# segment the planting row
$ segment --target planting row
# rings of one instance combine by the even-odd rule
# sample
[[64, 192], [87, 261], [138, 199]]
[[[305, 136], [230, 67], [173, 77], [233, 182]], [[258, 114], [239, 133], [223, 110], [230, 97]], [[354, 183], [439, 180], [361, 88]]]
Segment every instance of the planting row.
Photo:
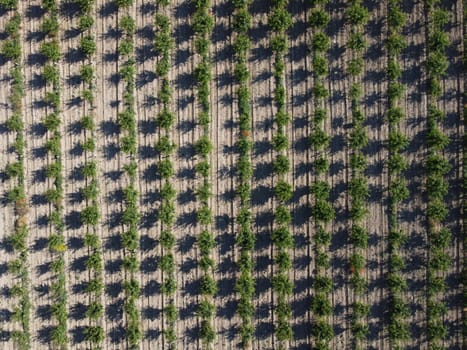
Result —
[[276, 203], [274, 213], [274, 228], [271, 236], [274, 252], [274, 270], [272, 278], [272, 284], [275, 297], [273, 317], [275, 325], [274, 332], [281, 348], [286, 347], [286, 342], [293, 338], [293, 332], [290, 320], [292, 313], [289, 299], [293, 291], [293, 282], [289, 276], [292, 265], [290, 250], [294, 244], [294, 238], [289, 228], [292, 216], [287, 204], [292, 196], [292, 186], [287, 180], [287, 175], [290, 171], [290, 162], [286, 152], [291, 148], [286, 131], [290, 118], [286, 110], [285, 65], [285, 54], [288, 48], [288, 43], [286, 31], [292, 25], [292, 18], [287, 9], [287, 0], [273, 0], [268, 22], [272, 32], [270, 44], [274, 58], [274, 64], [273, 73], [275, 82], [274, 89], [274, 101], [276, 109], [274, 118], [276, 127], [272, 145], [275, 152], [275, 159], [273, 163], [274, 192]]
[[449, 190], [445, 176], [450, 170], [450, 166], [443, 153], [450, 141], [449, 137], [443, 133], [442, 127], [445, 114], [439, 107], [441, 98], [443, 93], [441, 79], [445, 76], [448, 65], [446, 50], [450, 43], [447, 34], [443, 31], [449, 20], [449, 14], [440, 7], [440, 1], [425, 0], [428, 38], [427, 45], [427, 60], [426, 65], [428, 76], [428, 128], [426, 136], [426, 144], [428, 151], [428, 156], [426, 162], [426, 186], [428, 201], [426, 211], [426, 215], [428, 223], [428, 245], [427, 288], [427, 333], [430, 349], [444, 349], [443, 340], [447, 335], [447, 328], [444, 322], [444, 315], [447, 309], [443, 294], [446, 289], [446, 283], [444, 273], [450, 267], [451, 259], [446, 250], [450, 244], [451, 238], [451, 231], [445, 227], [444, 221], [448, 214], [448, 208], [444, 200]]
[[195, 144], [195, 151], [199, 158], [196, 168], [200, 181], [196, 190], [196, 195], [200, 205], [197, 212], [197, 220], [201, 231], [198, 236], [199, 260], [198, 265], [201, 270], [200, 288], [199, 293], [201, 297], [198, 307], [197, 314], [200, 320], [199, 335], [203, 348], [210, 349], [216, 334], [213, 323], [213, 318], [215, 314], [215, 307], [213, 299], [217, 291], [217, 281], [212, 277], [215, 270], [215, 262], [212, 257], [212, 251], [216, 244], [212, 228], [212, 210], [209, 205], [212, 194], [210, 154], [213, 148], [210, 136], [211, 115], [210, 108], [210, 84], [212, 78], [210, 52], [212, 31], [214, 26], [214, 19], [211, 13], [211, 0], [198, 0], [194, 2], [195, 10], [192, 20], [192, 26], [195, 34], [194, 45], [198, 62], [194, 70], [198, 107], [197, 122], [201, 127], [201, 135]]
[[369, 312], [369, 306], [367, 300], [366, 257], [366, 250], [368, 243], [368, 233], [365, 227], [365, 220], [368, 212], [367, 203], [369, 195], [369, 189], [365, 172], [367, 167], [365, 155], [363, 151], [368, 142], [368, 138], [365, 128], [365, 116], [361, 106], [362, 102], [362, 78], [364, 67], [364, 53], [366, 48], [365, 27], [369, 18], [368, 10], [362, 4], [362, 0], [352, 0], [347, 11], [347, 17], [350, 24], [350, 36], [348, 40], [348, 47], [351, 51], [351, 58], [348, 63], [347, 70], [350, 75], [351, 84], [350, 89], [352, 125], [348, 141], [350, 152], [350, 172], [348, 188], [350, 200], [350, 206], [349, 210], [351, 219], [350, 240], [353, 249], [349, 260], [351, 272], [350, 282], [353, 289], [353, 302], [351, 328], [355, 348], [364, 347], [369, 329], [367, 322], [367, 316]]
[[316, 266], [313, 285], [314, 293], [312, 300], [311, 309], [314, 320], [311, 331], [314, 338], [314, 349], [329, 349], [329, 344], [334, 334], [330, 316], [333, 314], [333, 306], [330, 298], [332, 293], [333, 283], [329, 269], [330, 267], [329, 248], [332, 232], [330, 232], [327, 223], [333, 219], [335, 214], [333, 207], [329, 200], [331, 188], [326, 176], [329, 172], [329, 163], [328, 159], [330, 136], [326, 133], [327, 105], [329, 93], [327, 86], [328, 66], [328, 50], [331, 42], [326, 33], [326, 29], [330, 19], [327, 10], [327, 1], [314, 1], [310, 16], [310, 23], [312, 31], [311, 43], [312, 61], [312, 70], [314, 74], [312, 94], [313, 102], [313, 108], [311, 124], [313, 130], [310, 137], [310, 141], [313, 152], [313, 170], [314, 180], [311, 186], [311, 192], [313, 197], [312, 210], [312, 217], [314, 224], [314, 259]]
[[162, 182], [160, 191], [161, 201], [158, 218], [161, 224], [161, 229], [159, 239], [162, 249], [159, 265], [162, 274], [161, 291], [163, 298], [163, 330], [164, 342], [169, 350], [174, 348], [177, 337], [175, 326], [178, 316], [174, 296], [177, 288], [175, 272], [175, 260], [174, 253], [175, 237], [173, 230], [175, 219], [175, 200], [176, 194], [173, 183], [173, 155], [176, 150], [176, 146], [172, 139], [172, 134], [175, 120], [172, 109], [172, 83], [169, 77], [172, 51], [174, 45], [172, 37], [171, 21], [169, 15], [170, 1], [159, 1], [157, 12], [155, 16], [155, 49], [158, 56], [158, 60], [155, 68], [160, 80], [160, 85], [157, 96], [160, 107], [160, 111], [156, 119], [159, 130], [159, 139], [155, 146], [160, 158], [158, 165], [159, 172]]
[[18, 11], [17, 1], [11, 1], [1, 5], [8, 10], [9, 19], [4, 28], [7, 38], [2, 47], [2, 55], [10, 61], [9, 80], [11, 80], [9, 102], [12, 112], [6, 123], [8, 131], [15, 135], [11, 148], [15, 154], [15, 161], [8, 164], [5, 170], [6, 175], [11, 179], [12, 188], [7, 195], [8, 199], [14, 206], [14, 231], [9, 234], [7, 238], [15, 253], [15, 259], [9, 263], [8, 270], [13, 276], [13, 283], [10, 287], [10, 293], [14, 300], [12, 311], [12, 318], [18, 326], [12, 333], [13, 339], [20, 350], [26, 350], [30, 348], [31, 339], [30, 332], [30, 311], [31, 307], [30, 296], [30, 280], [28, 270], [28, 246], [27, 241], [29, 232], [28, 223], [28, 203], [25, 192], [25, 145], [24, 120], [22, 112], [24, 89], [24, 79], [22, 69], [22, 56], [20, 31], [22, 18]]
[[255, 244], [255, 239], [252, 229], [251, 194], [251, 183], [252, 171], [251, 156], [252, 144], [251, 131], [252, 127], [250, 93], [249, 88], [250, 74], [248, 66], [248, 60], [251, 47], [249, 33], [252, 20], [249, 10], [250, 2], [249, 0], [235, 2], [235, 10], [233, 24], [233, 28], [237, 35], [233, 44], [236, 59], [234, 72], [238, 85], [237, 89], [239, 134], [237, 144], [239, 152], [239, 157], [236, 169], [238, 177], [237, 195], [240, 200], [240, 209], [236, 219], [238, 226], [236, 240], [240, 255], [237, 263], [239, 270], [239, 274], [236, 285], [239, 296], [237, 311], [241, 319], [240, 334], [243, 348], [247, 350], [250, 346], [254, 333], [254, 324], [253, 320], [254, 310], [253, 300], [255, 292], [255, 283], [253, 275], [254, 264], [253, 259], [253, 252]]
[[387, 43], [388, 61], [387, 71], [388, 81], [388, 106], [387, 118], [389, 125], [388, 147], [389, 201], [389, 234], [388, 238], [389, 254], [389, 270], [387, 281], [390, 294], [390, 304], [389, 335], [392, 348], [403, 346], [403, 341], [411, 338], [406, 320], [409, 315], [409, 309], [403, 293], [407, 290], [407, 282], [403, 275], [405, 267], [405, 261], [401, 253], [408, 235], [400, 228], [399, 219], [399, 207], [401, 202], [408, 198], [409, 193], [404, 175], [408, 165], [404, 155], [409, 141], [402, 133], [405, 116], [403, 108], [405, 104], [402, 100], [404, 90], [401, 80], [402, 69], [399, 63], [401, 52], [406, 45], [402, 32], [406, 15], [402, 12], [399, 0], [390, 0], [388, 6], [388, 26], [389, 30]]

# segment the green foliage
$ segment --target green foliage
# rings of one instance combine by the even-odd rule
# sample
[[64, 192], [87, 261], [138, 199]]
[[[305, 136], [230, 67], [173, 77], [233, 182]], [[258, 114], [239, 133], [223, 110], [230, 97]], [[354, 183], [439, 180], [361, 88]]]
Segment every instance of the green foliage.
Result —
[[289, 159], [286, 155], [280, 154], [276, 156], [276, 158], [273, 165], [274, 171], [277, 174], [281, 174], [279, 175], [286, 174], [290, 169], [290, 163]]
[[85, 208], [81, 212], [80, 216], [81, 222], [86, 225], [97, 225], [100, 217], [99, 210], [97, 206], [89, 206]]
[[0, 0], [0, 7], [1, 7], [8, 10], [15, 9], [17, 9], [18, 4], [18, 0]]
[[433, 51], [435, 52], [430, 52], [428, 55], [427, 63], [428, 72], [431, 76], [435, 76], [437, 77], [445, 75], [449, 64], [446, 56], [443, 52], [437, 51]]
[[395, 152], [398, 152], [407, 148], [409, 141], [407, 137], [401, 133], [396, 131], [390, 133], [388, 142], [389, 144], [389, 149]]
[[330, 18], [329, 14], [322, 9], [314, 9], [310, 14], [310, 23], [312, 27], [319, 28], [323, 28], [329, 23], [330, 19]]
[[91, 342], [95, 344], [99, 344], [103, 342], [105, 335], [104, 329], [100, 326], [87, 326], [84, 331], [85, 337], [86, 340]]
[[207, 225], [211, 223], [212, 221], [212, 212], [208, 205], [202, 205], [204, 206], [200, 207], [197, 213], [197, 219], [199, 223], [203, 225]]
[[172, 249], [175, 243], [175, 237], [170, 231], [164, 230], [162, 230], [160, 235], [159, 240], [160, 243], [163, 248], [168, 249]]
[[293, 192], [292, 191], [292, 186], [284, 180], [279, 180], [276, 185], [274, 190], [275, 196], [281, 201], [285, 201], [283, 202], [290, 200], [292, 197]]
[[214, 20], [212, 16], [206, 13], [200, 12], [195, 12], [194, 17], [193, 15], [192, 25], [194, 32], [200, 35], [206, 35], [210, 32], [211, 32], [214, 26]]
[[368, 234], [366, 230], [362, 227], [358, 225], [353, 225], [350, 230], [350, 237], [352, 242], [356, 247], [365, 248], [367, 247], [368, 243]]
[[311, 46], [314, 51], [322, 52], [327, 50], [329, 48], [330, 44], [330, 40], [326, 33], [322, 32], [317, 32], [312, 38], [311, 42]]
[[210, 275], [205, 274], [201, 279], [200, 284], [200, 294], [203, 295], [209, 295], [214, 296], [217, 292], [217, 283], [215, 279]]
[[133, 0], [116, 0], [116, 4], [118, 8], [125, 8], [131, 6], [133, 4]]
[[312, 312], [320, 316], [324, 316], [331, 315], [333, 311], [333, 308], [331, 302], [326, 294], [318, 293], [320, 294], [315, 295], [312, 300], [311, 307]]
[[61, 56], [60, 52], [59, 43], [56, 41], [53, 41], [49, 42], [45, 42], [41, 44], [40, 50], [41, 54], [42, 54], [49, 60], [53, 62], [57, 62], [59, 61]]
[[348, 71], [350, 75], [356, 76], [360, 74], [362, 72], [364, 64], [363, 58], [359, 57], [357, 58], [351, 59], [348, 63]]
[[83, 32], [90, 29], [93, 25], [94, 24], [94, 20], [92, 16], [87, 14], [80, 16], [79, 21], [79, 29]]
[[283, 226], [276, 228], [272, 233], [272, 240], [275, 245], [280, 248], [292, 248], [294, 244], [293, 236], [291, 234], [287, 227]]
[[276, 209], [275, 216], [275, 221], [280, 225], [285, 224], [289, 224], [291, 221], [291, 214], [287, 207], [283, 205], [279, 205]]
[[395, 56], [399, 55], [402, 51], [407, 45], [407, 44], [404, 38], [401, 34], [392, 34], [388, 37], [387, 42], [387, 46], [389, 53], [391, 56]]
[[251, 16], [247, 8], [242, 8], [237, 10], [234, 16], [233, 21], [233, 28], [235, 32], [243, 32], [243, 33], [247, 32], [251, 24]]
[[48, 18], [45, 18], [43, 22], [42, 21], [41, 29], [44, 33], [52, 36], [56, 36], [58, 33], [59, 26], [58, 19], [56, 16], [52, 16]]
[[204, 320], [201, 324], [200, 330], [199, 333], [199, 337], [205, 341], [205, 342], [210, 343], [214, 341], [216, 333], [215, 332], [211, 325], [208, 321]]
[[362, 7], [360, 3], [356, 2], [357, 3], [353, 3], [349, 10], [348, 9], [347, 15], [352, 24], [357, 25], [363, 25], [367, 23], [369, 18], [369, 14], [367, 9], [363, 7]]
[[169, 129], [175, 121], [175, 117], [172, 112], [171, 112], [166, 108], [164, 108], [158, 115], [156, 119], [156, 122], [158, 126], [162, 128]]
[[119, 23], [119, 27], [129, 35], [133, 35], [134, 34], [136, 29], [136, 25], [135, 20], [129, 15], [125, 15], [127, 16], [122, 17]]
[[163, 179], [167, 179], [172, 177], [174, 173], [173, 165], [170, 159], [165, 159], [163, 160], [162, 160], [158, 163], [157, 168], [159, 174]]
[[7, 166], [5, 171], [6, 175], [10, 178], [13, 178], [23, 176], [24, 172], [24, 167], [22, 162], [21, 161], [17, 161], [19, 162], [9, 163]]
[[96, 178], [97, 176], [97, 163], [94, 161], [90, 161], [83, 165], [83, 166], [81, 170], [81, 174], [85, 177], [90, 178]]
[[332, 326], [325, 321], [323, 320], [319, 320], [313, 325], [312, 330], [312, 335], [318, 339], [324, 341], [329, 341], [333, 338], [334, 334], [334, 332]]
[[212, 151], [213, 147], [211, 141], [209, 137], [205, 135], [204, 135], [200, 137], [200, 138], [195, 144], [195, 149], [197, 153], [203, 156], [206, 156]]
[[357, 32], [355, 33], [351, 33], [349, 39], [348, 43], [348, 47], [352, 50], [360, 51], [364, 49], [366, 45], [365, 39], [363, 34], [361, 32]]
[[17, 113], [13, 113], [7, 120], [6, 123], [6, 127], [11, 131], [18, 132], [23, 130], [24, 126], [23, 120], [21, 115]]
[[3, 44], [1, 50], [1, 54], [8, 60], [18, 60], [21, 56], [21, 45], [18, 39], [8, 39], [3, 42]]
[[364, 128], [354, 128], [354, 129], [350, 134], [349, 144], [351, 148], [355, 149], [359, 149], [365, 147], [368, 143], [368, 137]]
[[283, 32], [287, 30], [292, 24], [292, 17], [290, 13], [284, 8], [280, 7], [275, 7], [272, 11], [269, 16], [268, 23], [271, 29], [275, 32]]

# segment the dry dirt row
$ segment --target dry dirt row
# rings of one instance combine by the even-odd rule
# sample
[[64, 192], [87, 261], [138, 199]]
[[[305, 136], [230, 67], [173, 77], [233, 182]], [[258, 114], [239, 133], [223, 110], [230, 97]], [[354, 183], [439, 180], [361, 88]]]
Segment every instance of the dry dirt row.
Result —
[[[215, 220], [212, 228], [218, 243], [215, 252], [219, 293], [215, 300], [218, 312], [214, 323], [218, 333], [214, 349], [239, 349], [235, 287], [235, 219], [238, 203], [234, 197], [237, 180], [234, 175], [237, 154], [234, 146], [238, 132], [231, 38], [231, 1], [217, 0], [212, 3], [215, 26], [211, 48], [213, 80], [211, 84], [212, 120], [211, 136], [214, 146], [211, 158], [213, 193], [211, 203]], [[123, 253], [119, 239], [122, 228], [118, 221], [122, 208], [121, 190], [127, 184], [121, 167], [129, 160], [119, 151], [117, 118], [124, 85], [116, 78], [120, 62], [117, 57], [119, 15], [113, 1], [97, 0], [95, 14], [97, 49], [94, 61], [97, 76], [96, 103], [96, 134], [100, 189], [101, 231], [104, 247], [105, 271], [105, 349], [125, 349], [121, 258]], [[197, 102], [192, 72], [198, 58], [194, 54], [191, 25], [192, 5], [180, 0], [169, 6], [175, 42], [175, 47], [170, 75], [174, 90], [173, 107], [177, 120], [172, 136], [179, 147], [174, 157], [175, 175], [173, 179], [177, 191], [176, 258], [178, 288], [175, 301], [179, 308], [177, 349], [198, 349], [196, 311], [198, 283], [196, 236], [199, 232], [194, 213], [199, 204], [194, 194], [199, 181], [193, 167], [198, 163], [192, 146], [202, 132], [197, 124]], [[292, 119], [288, 132], [292, 167], [290, 178], [296, 192], [290, 206], [294, 213], [293, 231], [295, 238], [293, 278], [295, 289], [292, 299], [294, 339], [289, 349], [308, 349], [312, 341], [310, 306], [314, 265], [312, 237], [315, 231], [310, 217], [311, 151], [308, 141], [312, 108], [308, 15], [309, 5], [306, 0], [292, 0], [288, 7], [295, 20], [289, 38], [290, 49], [286, 61], [287, 107]], [[155, 2], [136, 0], [133, 10], [138, 29], [135, 36], [137, 69], [138, 162], [141, 223], [141, 323], [144, 333], [140, 349], [162, 349], [161, 326], [162, 297], [158, 289], [162, 278], [157, 263], [162, 251], [157, 241], [161, 228], [156, 216], [160, 202], [158, 194], [161, 182], [156, 173], [157, 156], [152, 148], [160, 135], [153, 119], [160, 108], [156, 98], [159, 84], [154, 68], [157, 59], [152, 49]], [[371, 192], [367, 225], [370, 234], [367, 275], [370, 285], [368, 300], [371, 305], [368, 349], [387, 349], [387, 290], [385, 283], [387, 268], [387, 153], [384, 143], [388, 133], [385, 115], [387, 110], [386, 55], [384, 45], [387, 30], [385, 2], [368, 2], [370, 20], [368, 28], [363, 107], [368, 120], [368, 176]], [[257, 243], [255, 252], [257, 291], [254, 302], [256, 327], [253, 349], [274, 349], [271, 234], [273, 205], [272, 148], [270, 144], [274, 130], [272, 61], [267, 22], [268, 4], [256, 0], [251, 7], [253, 19], [250, 65], [254, 148], [252, 158], [254, 165], [252, 210]], [[407, 343], [410, 349], [426, 348], [425, 305], [426, 229], [422, 171], [427, 110], [423, 63], [425, 56], [425, 19], [422, 1], [404, 4], [408, 17], [406, 32], [409, 45], [402, 55], [406, 93], [406, 133], [412, 139], [407, 155], [410, 166], [408, 174], [411, 196], [401, 209], [401, 222], [410, 237], [406, 250], [408, 268], [405, 275], [409, 283], [407, 296], [412, 312], [410, 320], [414, 337]], [[24, 106], [27, 136], [26, 191], [31, 203], [30, 258], [33, 349], [48, 349], [47, 332], [51, 322], [48, 313], [51, 257], [47, 245], [49, 229], [43, 218], [50, 210], [42, 195], [49, 185], [42, 170], [49, 159], [43, 148], [47, 137], [39, 121], [47, 112], [40, 104], [46, 89], [40, 83], [41, 68], [37, 60], [41, 37], [39, 0], [22, 3], [24, 75], [27, 88]], [[348, 1], [331, 1], [329, 9], [332, 19], [329, 29], [331, 44], [329, 66], [328, 134], [332, 135], [329, 180], [332, 185], [331, 197], [336, 209], [336, 220], [329, 226], [333, 236], [330, 251], [334, 289], [332, 297], [335, 307], [333, 319], [336, 335], [330, 346], [335, 349], [350, 348], [351, 292], [349, 282], [348, 200], [346, 190], [349, 177], [347, 140], [350, 122], [349, 83], [346, 73], [348, 26], [344, 24], [343, 14]], [[86, 295], [80, 286], [88, 277], [82, 265], [87, 252], [82, 243], [83, 228], [76, 223], [83, 204], [75, 199], [84, 181], [74, 175], [85, 160], [85, 154], [77, 151], [76, 144], [84, 135], [73, 127], [83, 113], [83, 108], [73, 103], [83, 87], [72, 82], [81, 64], [74, 54], [79, 42], [79, 35], [71, 35], [77, 21], [65, 11], [61, 19], [63, 138], [62, 145], [64, 165], [67, 235], [69, 243], [68, 270], [70, 348], [83, 349], [82, 328], [88, 321], [82, 316]], [[455, 169], [450, 174], [452, 189], [448, 199], [452, 212], [450, 224], [454, 237], [450, 252], [455, 262], [447, 275], [450, 288], [446, 298], [449, 303], [448, 321], [453, 331], [445, 344], [452, 349], [461, 349], [459, 278], [461, 260], [459, 198], [462, 127], [460, 121], [462, 82], [459, 67], [462, 50], [462, 1], [450, 7], [452, 25], [448, 31], [453, 44], [449, 51], [452, 64], [445, 82], [445, 97], [442, 104], [448, 116], [445, 130], [454, 140], [447, 153]], [[11, 284], [11, 277], [6, 272], [6, 262], [14, 256], [3, 248], [0, 260], [0, 289]], [[6, 233], [11, 231], [13, 219], [11, 204], [0, 209], [0, 226]], [[2, 131], [0, 170], [13, 158], [6, 152], [12, 136]], [[8, 117], [8, 90], [0, 87], [0, 124]], [[9, 301], [3, 297], [0, 303], [0, 320], [3, 332], [14, 326], [5, 319]], [[0, 66], [0, 79], [8, 74], [8, 63]], [[9, 188], [9, 181], [1, 177], [0, 192]], [[0, 342], [2, 349], [12, 349], [12, 342]], [[0, 29], [6, 18], [4, 14], [0, 19]]]

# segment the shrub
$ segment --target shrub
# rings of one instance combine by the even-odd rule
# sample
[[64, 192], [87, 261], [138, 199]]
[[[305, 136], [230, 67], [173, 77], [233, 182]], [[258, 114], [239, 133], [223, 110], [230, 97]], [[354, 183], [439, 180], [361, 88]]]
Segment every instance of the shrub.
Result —
[[273, 243], [277, 245], [277, 247], [282, 248], [289, 248], [293, 247], [294, 243], [293, 238], [290, 232], [287, 227], [281, 226], [273, 231], [272, 234], [272, 239]]
[[316, 9], [311, 12], [310, 17], [310, 22], [311, 26], [318, 28], [322, 28], [326, 26], [329, 22], [330, 21], [330, 17], [327, 12], [321, 9]]
[[164, 159], [159, 162], [157, 166], [158, 172], [161, 177], [165, 179], [167, 179], [173, 176], [174, 172], [173, 166], [172, 162], [168, 159]]
[[392, 34], [388, 37], [387, 41], [387, 45], [389, 53], [392, 56], [396, 56], [400, 54], [403, 49], [407, 46], [406, 41], [405, 41], [403, 36], [399, 34]]
[[46, 65], [43, 70], [42, 76], [46, 81], [47, 82], [55, 85], [59, 83], [60, 79], [59, 68], [53, 65]]
[[387, 73], [390, 80], [395, 80], [401, 77], [402, 73], [401, 67], [400, 66], [396, 59], [390, 59], [388, 63]]
[[87, 14], [85, 15], [80, 16], [79, 21], [79, 28], [81, 31], [85, 31], [90, 29], [93, 25], [94, 24], [94, 20], [92, 16]]
[[348, 71], [351, 75], [355, 76], [359, 75], [362, 71], [363, 69], [364, 63], [363, 59], [359, 57], [360, 58], [355, 58], [350, 60], [348, 63]]
[[365, 41], [364, 35], [362, 33], [358, 32], [356, 33], [351, 33], [350, 36], [348, 43], [348, 47], [353, 50], [360, 51], [364, 49], [366, 44]]
[[366, 134], [365, 129], [361, 128], [356, 128], [350, 133], [350, 137], [349, 142], [351, 148], [355, 149], [359, 149], [365, 147], [368, 143], [368, 137]]
[[213, 342], [215, 338], [215, 334], [216, 334], [210, 323], [208, 321], [204, 320], [205, 321], [202, 321], [199, 333], [199, 337], [205, 341], [205, 342], [209, 343]]
[[2, 46], [1, 53], [6, 59], [11, 60], [18, 60], [21, 56], [21, 45], [18, 39], [9, 39], [5, 40]]
[[166, 108], [164, 108], [158, 115], [156, 121], [157, 125], [160, 127], [167, 129], [171, 127], [175, 119], [174, 115]]
[[3, 8], [8, 10], [13, 9], [17, 9], [18, 1], [19, 0], [0, 0], [0, 7], [4, 7]]
[[167, 182], [162, 186], [161, 190], [160, 195], [161, 193], [161, 198], [164, 200], [170, 201], [174, 199], [176, 195], [176, 192], [172, 185], [168, 182]]
[[200, 201], [204, 202], [208, 201], [212, 194], [211, 190], [211, 186], [209, 183], [205, 182], [197, 188], [196, 193]]
[[169, 231], [165, 230], [162, 230], [159, 239], [161, 246], [167, 249], [171, 249], [175, 243], [175, 238], [173, 234]]
[[96, 206], [89, 206], [85, 208], [81, 212], [80, 216], [81, 222], [86, 225], [97, 225], [100, 216], [98, 207]]
[[201, 156], [206, 156], [211, 152], [213, 147], [211, 141], [209, 137], [205, 135], [204, 135], [200, 137], [200, 139], [196, 142], [195, 147], [195, 149], [197, 153], [203, 155]]
[[22, 162], [18, 161], [19, 162], [9, 163], [7, 166], [5, 171], [7, 176], [10, 178], [12, 178], [16, 177], [23, 176], [24, 171], [24, 167]]
[[329, 299], [325, 294], [319, 293], [312, 299], [311, 308], [313, 312], [314, 313], [320, 316], [324, 316], [331, 315], [333, 311], [333, 308], [331, 303]]
[[100, 305], [99, 303], [94, 301], [95, 302], [91, 302], [86, 309], [86, 317], [92, 319], [92, 320], [96, 320], [100, 318], [103, 314], [104, 312], [104, 308], [101, 303]]
[[89, 36], [82, 37], [80, 41], [80, 48], [83, 53], [88, 57], [89, 57], [95, 53], [96, 49], [96, 44], [93, 37], [89, 35]]
[[105, 335], [104, 329], [100, 326], [87, 326], [84, 331], [85, 337], [86, 340], [91, 342], [95, 344], [99, 344], [103, 342]]
[[90, 161], [84, 165], [83, 166], [81, 170], [81, 174], [85, 177], [91, 178], [95, 178], [97, 175], [97, 163], [94, 161]]
[[60, 50], [59, 45], [57, 41], [53, 41], [51, 42], [46, 42], [42, 43], [40, 50], [41, 54], [42, 54], [49, 60], [54, 62], [58, 62], [60, 59]]
[[444, 53], [439, 51], [435, 51], [429, 53], [427, 61], [427, 65], [428, 71], [431, 76], [440, 76], [445, 75], [446, 71], [448, 67], [448, 62], [446, 57]]
[[288, 45], [286, 36], [285, 36], [281, 34], [276, 34], [278, 35], [274, 35], [271, 39], [271, 43], [270, 45], [273, 52], [280, 55], [285, 53], [287, 49]]
[[200, 285], [200, 294], [203, 295], [215, 295], [217, 292], [217, 283], [215, 279], [209, 275], [205, 275], [201, 278]]
[[362, 7], [360, 3], [354, 3], [350, 8], [347, 13], [347, 15], [352, 24], [357, 25], [363, 25], [367, 23], [369, 18], [368, 10], [366, 8]]
[[329, 145], [330, 140], [330, 136], [325, 133], [327, 132], [319, 128], [314, 131], [310, 137], [310, 141], [311, 145], [315, 150], [319, 150], [325, 148]]
[[198, 210], [197, 215], [197, 219], [199, 223], [203, 225], [207, 225], [211, 223], [212, 221], [212, 212], [208, 205], [204, 205]]
[[368, 241], [369, 237], [367, 231], [362, 227], [358, 225], [353, 225], [350, 230], [350, 238], [353, 244], [357, 247], [362, 248], [366, 248], [368, 244]]
[[269, 16], [268, 24], [274, 32], [283, 32], [289, 28], [292, 24], [292, 18], [285, 8], [277, 7], [272, 10], [272, 12]]
[[391, 150], [397, 152], [407, 148], [409, 142], [408, 138], [401, 133], [399, 132], [391, 132], [389, 135], [389, 141], [388, 139], [390, 151]]
[[51, 16], [53, 17], [46, 18], [42, 23], [41, 28], [44, 33], [50, 35], [54, 36], [57, 35], [59, 27], [58, 20], [56, 16]]
[[233, 28], [235, 32], [247, 32], [250, 26], [251, 22], [251, 16], [247, 8], [243, 8], [238, 10], [237, 10], [234, 16], [233, 21]]
[[323, 32], [318, 32], [312, 37], [311, 44], [312, 50], [320, 52], [325, 51], [329, 48], [330, 44], [330, 40], [328, 36]]
[[334, 332], [332, 326], [325, 321], [323, 320], [319, 320], [313, 325], [312, 330], [312, 335], [316, 337], [317, 339], [322, 340], [329, 341], [333, 338], [334, 334]]
[[18, 132], [23, 130], [24, 126], [21, 115], [17, 113], [13, 113], [7, 120], [6, 123], [6, 127], [11, 131], [13, 131]]
[[275, 187], [274, 192], [276, 197], [281, 201], [287, 201], [291, 199], [292, 197], [292, 187], [290, 184], [283, 180], [279, 180]]
[[194, 32], [201, 35], [205, 35], [212, 31], [212, 30], [214, 26], [214, 20], [212, 16], [208, 14], [201, 12], [195, 12], [194, 16], [193, 17], [192, 25]]
[[136, 24], [134, 20], [131, 16], [127, 15], [127, 16], [122, 17], [119, 23], [119, 27], [123, 30], [129, 35], [131, 35], [135, 33], [136, 28]]
[[207, 319], [213, 316], [215, 312], [215, 306], [208, 301], [204, 300], [202, 300], [198, 306], [197, 315], [202, 318]]
[[197, 172], [203, 177], [208, 177], [209, 175], [210, 165], [208, 161], [205, 160], [200, 162], [195, 166]]
[[316, 174], [321, 174], [327, 171], [329, 167], [329, 161], [323, 156], [322, 156], [315, 160], [313, 164]]
[[289, 224], [291, 221], [291, 214], [289, 210], [283, 205], [279, 205], [276, 209], [275, 215], [275, 219], [278, 224], [280, 225], [285, 224]]
[[290, 162], [287, 156], [282, 154], [278, 154], [276, 158], [273, 165], [274, 171], [277, 174], [286, 174], [290, 169]]
[[133, 0], [116, 0], [116, 4], [118, 8], [123, 8], [131, 6], [133, 4]]
[[312, 215], [315, 219], [315, 220], [323, 222], [327, 222], [331, 221], [334, 217], [335, 213], [331, 203], [330, 203], [325, 200], [317, 200], [312, 208]]
[[133, 40], [129, 39], [123, 39], [120, 43], [118, 47], [118, 54], [122, 56], [128, 56], [132, 53], [134, 49], [134, 45]]

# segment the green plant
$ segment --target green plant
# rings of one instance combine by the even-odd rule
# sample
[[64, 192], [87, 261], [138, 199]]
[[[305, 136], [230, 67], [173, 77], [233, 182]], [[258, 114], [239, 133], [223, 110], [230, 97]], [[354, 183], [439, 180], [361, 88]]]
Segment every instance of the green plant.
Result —
[[4, 42], [1, 49], [1, 53], [6, 59], [11, 60], [18, 60], [21, 56], [21, 45], [18, 39], [8, 39], [4, 41]]
[[131, 35], [135, 33], [136, 29], [136, 25], [135, 21], [131, 16], [127, 15], [127, 16], [122, 17], [119, 23], [119, 27], [129, 35]]
[[99, 210], [97, 206], [88, 206], [82, 210], [80, 217], [82, 223], [88, 225], [97, 225], [98, 222], [100, 217]]
[[51, 16], [53, 17], [46, 18], [42, 23], [41, 28], [44, 33], [54, 36], [57, 35], [59, 27], [58, 20], [56, 16]]
[[40, 48], [40, 52], [49, 60], [53, 62], [57, 62], [59, 61], [61, 56], [60, 52], [59, 43], [57, 41], [53, 41], [49, 42], [43, 42]]
[[79, 17], [79, 29], [83, 32], [90, 29], [93, 25], [94, 24], [94, 20], [92, 16], [88, 14], [86, 14]]
[[279, 180], [275, 187], [274, 191], [275, 195], [280, 201], [285, 201], [283, 202], [290, 200], [292, 197], [292, 187], [290, 184], [283, 180]]
[[292, 24], [292, 17], [288, 11], [284, 8], [280, 7], [275, 7], [277, 8], [274, 8], [269, 16], [268, 24], [274, 32], [283, 32], [289, 28]]

